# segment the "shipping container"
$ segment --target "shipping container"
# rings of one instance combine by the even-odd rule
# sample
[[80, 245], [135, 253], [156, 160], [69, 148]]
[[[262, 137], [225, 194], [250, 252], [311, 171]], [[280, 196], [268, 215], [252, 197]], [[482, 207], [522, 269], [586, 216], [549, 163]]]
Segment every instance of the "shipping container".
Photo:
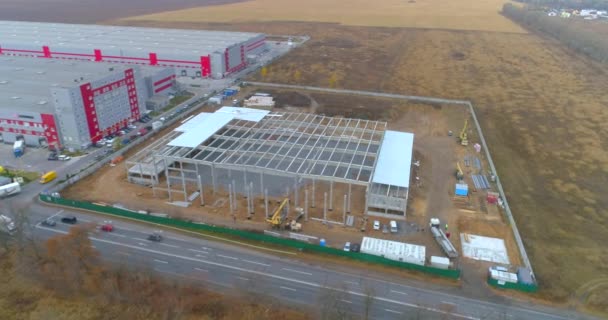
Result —
[[449, 259], [445, 257], [431, 256], [430, 261], [431, 266], [442, 269], [448, 269], [450, 266], [450, 261]]
[[364, 237], [361, 246], [361, 252], [383, 257], [388, 259], [420, 265], [424, 265], [426, 257], [426, 247], [422, 246], [405, 243], [368, 237]]
[[497, 280], [499, 284], [502, 282], [504, 282], [517, 283], [518, 281], [517, 275], [514, 273], [498, 270], [495, 268], [490, 268], [489, 271], [489, 275], [491, 279]]

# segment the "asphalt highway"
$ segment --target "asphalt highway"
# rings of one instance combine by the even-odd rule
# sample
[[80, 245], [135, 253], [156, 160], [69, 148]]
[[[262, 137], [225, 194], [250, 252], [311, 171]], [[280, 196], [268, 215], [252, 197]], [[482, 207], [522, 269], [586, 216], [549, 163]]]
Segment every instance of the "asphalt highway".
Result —
[[[439, 290], [431, 290], [412, 286], [406, 280], [392, 279], [388, 280], [355, 272], [345, 272], [306, 263], [285, 255], [278, 255], [235, 245], [193, 237], [165, 230], [161, 242], [148, 241], [146, 237], [157, 229], [151, 225], [114, 220], [114, 232], [92, 231], [90, 237], [95, 248], [100, 252], [102, 257], [110, 262], [151, 269], [164, 276], [200, 283], [213, 290], [237, 292], [253, 295], [260, 293], [269, 294], [286, 303], [318, 308], [319, 304], [327, 300], [328, 291], [337, 301], [337, 306], [347, 312], [361, 314], [365, 308], [367, 298], [372, 291], [371, 316], [375, 319], [539, 319], [544, 320], [589, 319], [593, 318], [566, 310], [557, 309], [511, 300], [499, 303], [469, 298]], [[71, 226], [59, 222], [61, 216], [70, 214], [78, 217], [78, 225], [89, 224], [101, 225], [108, 217], [35, 204], [28, 208], [32, 234], [41, 240], [60, 234], [66, 234]], [[38, 223], [48, 217], [53, 217], [57, 222], [56, 227], [45, 227]]]

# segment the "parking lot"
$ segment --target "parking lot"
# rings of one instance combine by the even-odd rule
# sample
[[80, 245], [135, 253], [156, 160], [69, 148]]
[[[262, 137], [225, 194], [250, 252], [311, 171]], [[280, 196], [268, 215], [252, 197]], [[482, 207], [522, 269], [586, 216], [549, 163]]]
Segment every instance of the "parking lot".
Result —
[[50, 152], [45, 148], [26, 147], [24, 155], [18, 158], [15, 157], [13, 151], [13, 145], [11, 144], [0, 143], [0, 166], [9, 169], [16, 170], [20, 170], [32, 172], [38, 172], [41, 174], [67, 166], [70, 161], [49, 161], [48, 158]]

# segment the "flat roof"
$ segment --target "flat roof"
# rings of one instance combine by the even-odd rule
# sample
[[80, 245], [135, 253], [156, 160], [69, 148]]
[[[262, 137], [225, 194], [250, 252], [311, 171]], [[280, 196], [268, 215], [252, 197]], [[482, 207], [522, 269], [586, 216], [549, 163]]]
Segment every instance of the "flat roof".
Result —
[[413, 147], [414, 135], [410, 133], [387, 130], [384, 135], [384, 138], [381, 145], [377, 163], [375, 168], [372, 182], [382, 184], [401, 187], [409, 187]]
[[[133, 67], [129, 65], [103, 62], [95, 63], [73, 60], [43, 59], [33, 59], [24, 57], [0, 56], [0, 110], [11, 111], [54, 113], [54, 107], [51, 96], [51, 87], [70, 87], [95, 80], [113, 73], [120, 72]], [[138, 66], [144, 75], [151, 74], [159, 71], [158, 68]]]
[[235, 119], [242, 120], [258, 122], [262, 120], [266, 115], [270, 113], [270, 111], [243, 107], [238, 107], [224, 106], [216, 111], [216, 113], [223, 113], [232, 114]]
[[86, 49], [92, 53], [94, 49], [106, 50], [127, 51], [131, 54], [140, 51], [146, 55], [150, 52], [156, 52], [160, 58], [174, 58], [178, 55], [187, 55], [198, 56], [205, 55], [218, 51], [223, 52], [226, 48], [262, 35], [258, 33], [172, 29], [118, 26], [89, 25], [33, 22], [5, 21], [0, 21], [0, 45], [7, 46], [12, 43], [20, 43], [39, 46], [48, 45], [53, 52], [65, 48], [79, 48]]
[[426, 256], [426, 247], [407, 243], [368, 237], [364, 237], [360, 248], [361, 252], [384, 257], [388, 259], [423, 265], [425, 264]]
[[234, 115], [226, 113], [208, 113], [204, 114], [201, 114], [185, 123], [195, 120], [197, 124], [185, 127], [179, 126], [184, 130], [182, 134], [168, 143], [169, 146], [186, 147], [192, 148], [196, 147], [208, 139], [234, 119]]

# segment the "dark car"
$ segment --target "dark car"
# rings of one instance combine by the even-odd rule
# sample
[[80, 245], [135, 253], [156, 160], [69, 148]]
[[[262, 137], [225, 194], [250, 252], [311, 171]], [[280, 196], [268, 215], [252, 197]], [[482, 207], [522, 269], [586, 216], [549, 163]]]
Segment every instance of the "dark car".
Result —
[[158, 242], [162, 241], [162, 235], [161, 235], [158, 233], [153, 233], [148, 236], [148, 240]]
[[56, 223], [53, 219], [49, 218], [46, 219], [41, 222], [41, 225], [45, 226], [52, 227], [56, 225]]
[[147, 126], [144, 128], [148, 131], [152, 131], [153, 129], [153, 127], [151, 126]]
[[70, 224], [76, 224], [77, 222], [77, 218], [74, 216], [65, 216], [61, 218], [61, 222], [63, 223]]
[[48, 159], [49, 160], [58, 160], [58, 156], [57, 153], [53, 152], [49, 154]]
[[353, 252], [360, 252], [360, 244], [356, 243], [353, 243], [350, 248], [350, 251]]

